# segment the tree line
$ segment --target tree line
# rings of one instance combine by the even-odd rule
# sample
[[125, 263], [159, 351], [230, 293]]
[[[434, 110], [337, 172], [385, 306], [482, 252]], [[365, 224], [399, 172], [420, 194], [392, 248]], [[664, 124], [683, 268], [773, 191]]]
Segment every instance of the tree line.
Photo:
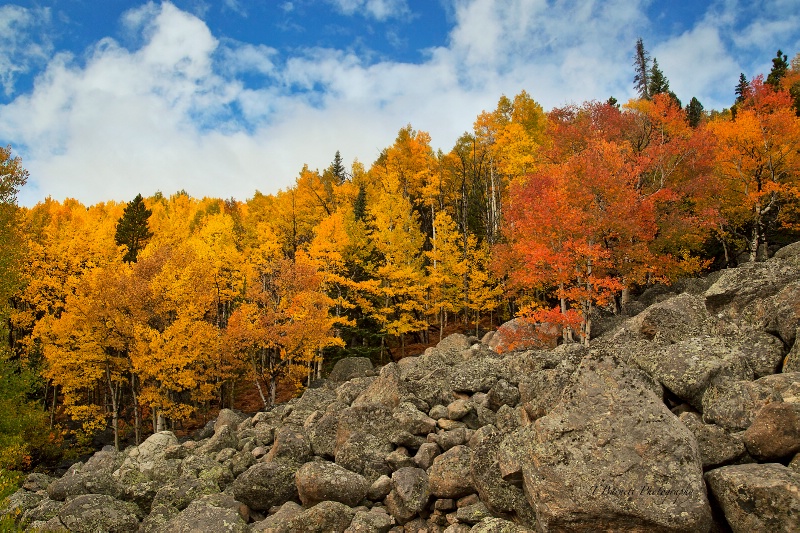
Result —
[[[211, 407], [231, 406], [243, 386], [256, 390], [265, 407], [276, 401], [277, 385], [298, 389], [320, 375], [322, 364], [346, 355], [364, 355], [381, 362], [407, 355], [407, 344], [435, 342], [452, 323], [476, 333], [515, 316], [560, 325], [565, 341], [589, 342], [592, 318], [599, 312], [620, 312], [631, 294], [650, 285], [766, 256], [770, 247], [800, 236], [800, 55], [790, 63], [780, 52], [768, 77], [740, 78], [731, 110], [706, 112], [695, 98], [684, 108], [639, 41], [634, 65], [640, 97], [623, 105], [612, 99], [544, 111], [527, 92], [499, 99], [496, 109], [481, 113], [448, 153], [432, 149], [430, 136], [407, 125], [368, 168], [357, 160], [347, 167], [338, 151], [323, 171], [302, 168], [293, 186], [274, 194], [256, 193], [247, 201], [192, 197], [184, 192], [85, 206], [74, 200], [46, 200], [29, 209], [16, 207], [15, 194], [28, 176], [9, 149], [2, 151], [0, 210], [3, 327], [0, 426], [11, 424], [11, 412], [30, 412], [35, 421], [2, 432], [0, 467], [18, 470], [34, 462], [44, 444], [23, 434], [29, 427], [56, 428], [65, 419], [81, 442], [111, 426], [116, 444], [197, 416]], [[53, 443], [60, 436], [41, 431]]]

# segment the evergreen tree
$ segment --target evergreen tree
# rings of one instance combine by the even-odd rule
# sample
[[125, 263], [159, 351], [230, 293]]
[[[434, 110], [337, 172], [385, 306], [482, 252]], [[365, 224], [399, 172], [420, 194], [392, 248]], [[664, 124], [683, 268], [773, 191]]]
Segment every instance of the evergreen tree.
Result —
[[689, 124], [692, 128], [696, 128], [700, 123], [702, 119], [704, 110], [703, 106], [696, 97], [693, 97], [687, 106], [686, 111], [687, 116], [687, 120]]
[[337, 150], [335, 154], [334, 160], [330, 168], [333, 176], [336, 178], [337, 185], [341, 185], [346, 180], [347, 176], [345, 167], [341, 156], [339, 151]]
[[666, 77], [659, 67], [656, 58], [653, 58], [652, 67], [650, 71], [650, 76], [648, 90], [648, 96], [652, 97], [657, 94], [671, 94], [668, 81]]
[[366, 216], [366, 190], [363, 184], [360, 184], [358, 194], [354, 202], [353, 208], [354, 210], [354, 218], [359, 221], [364, 221]]
[[781, 80], [785, 77], [788, 67], [787, 55], [783, 54], [781, 50], [778, 50], [776, 57], [772, 59], [773, 65], [768, 77], [767, 75], [766, 83], [772, 86], [776, 90], [779, 88]]
[[742, 103], [745, 99], [748, 93], [750, 84], [746, 77], [744, 73], [740, 73], [740, 78], [735, 90], [736, 98], [735, 103], [738, 104]]
[[153, 236], [149, 229], [148, 219], [153, 212], [146, 207], [140, 193], [132, 201], [128, 203], [123, 213], [117, 224], [115, 236], [115, 240], [118, 245], [123, 245], [127, 247], [127, 251], [122, 260], [126, 262], [136, 262], [138, 254], [144, 247], [148, 239]]
[[650, 57], [644, 46], [641, 36], [636, 43], [636, 50], [633, 64], [635, 69], [634, 84], [640, 98], [646, 99], [650, 99], [649, 87], [650, 89]]

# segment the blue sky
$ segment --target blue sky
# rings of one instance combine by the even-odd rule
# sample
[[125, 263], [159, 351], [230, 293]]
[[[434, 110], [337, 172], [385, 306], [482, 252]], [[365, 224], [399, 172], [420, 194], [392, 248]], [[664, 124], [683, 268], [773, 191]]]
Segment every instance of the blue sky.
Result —
[[613, 96], [623, 102], [634, 96], [632, 60], [635, 41], [640, 36], [684, 103], [695, 95], [708, 110], [729, 107], [740, 71], [749, 77], [768, 72], [777, 48], [793, 57], [800, 49], [800, 11], [795, 0], [716, 1], [466, 0], [246, 0], [153, 2], [69, 0], [36, 0], [0, 4], [0, 142], [21, 156], [32, 177], [20, 193], [20, 203], [29, 206], [49, 196], [60, 201], [70, 196], [88, 204], [184, 189], [192, 195], [247, 199], [257, 190], [267, 194], [291, 186], [304, 164], [317, 169], [328, 167], [337, 149], [348, 164], [357, 159], [368, 167], [406, 124], [430, 133], [434, 149], [450, 150], [460, 134], [470, 129], [480, 111], [493, 109], [502, 94], [512, 96], [524, 90], [546, 108]]

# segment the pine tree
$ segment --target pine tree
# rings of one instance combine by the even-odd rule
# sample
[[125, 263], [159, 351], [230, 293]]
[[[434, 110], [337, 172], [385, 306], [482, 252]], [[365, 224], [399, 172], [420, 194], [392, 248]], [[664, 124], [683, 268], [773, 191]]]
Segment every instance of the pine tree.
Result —
[[779, 89], [781, 80], [785, 77], [788, 67], [787, 54], [782, 54], [782, 50], [778, 50], [776, 57], [772, 59], [773, 66], [766, 80], [766, 84], [771, 85], [775, 91]]
[[650, 71], [650, 76], [648, 90], [648, 96], [652, 97], [657, 94], [669, 94], [671, 93], [668, 80], [659, 67], [656, 58], [653, 58], [652, 67]]
[[744, 73], [740, 73], [740, 78], [735, 90], [736, 98], [735, 103], [738, 104], [742, 103], [744, 101], [749, 90], [750, 84], [746, 77]]
[[636, 43], [636, 51], [634, 59], [635, 76], [634, 77], [634, 85], [638, 93], [640, 98], [646, 99], [650, 99], [649, 87], [650, 89], [650, 57], [644, 46], [641, 36]]
[[149, 229], [148, 220], [152, 213], [146, 206], [140, 193], [132, 201], [128, 203], [116, 227], [115, 240], [118, 245], [123, 245], [127, 247], [127, 251], [122, 260], [126, 262], [136, 262], [138, 254], [144, 247], [148, 239], [153, 236]]
[[346, 170], [341, 156], [339, 151], [337, 150], [335, 154], [334, 160], [330, 168], [332, 173], [336, 180], [337, 185], [341, 185], [346, 180], [347, 176]]
[[693, 97], [687, 106], [686, 110], [687, 120], [689, 124], [692, 128], [696, 128], [700, 123], [702, 119], [704, 109], [702, 105], [696, 97]]
[[354, 215], [355, 220], [360, 221], [364, 221], [366, 216], [367, 211], [366, 207], [366, 190], [363, 184], [360, 184], [358, 194], [355, 200], [353, 205]]

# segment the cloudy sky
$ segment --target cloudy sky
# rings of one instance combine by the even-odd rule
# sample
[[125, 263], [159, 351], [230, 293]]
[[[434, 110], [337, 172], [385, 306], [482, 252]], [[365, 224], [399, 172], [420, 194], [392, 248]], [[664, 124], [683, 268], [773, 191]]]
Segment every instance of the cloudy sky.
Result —
[[11, 146], [31, 175], [18, 200], [29, 207], [49, 196], [60, 201], [70, 196], [88, 204], [184, 189], [192, 195], [247, 199], [257, 190], [268, 194], [291, 185], [304, 164], [324, 170], [338, 149], [348, 165], [356, 158], [368, 167], [406, 124], [431, 133], [433, 148], [448, 151], [481, 111], [495, 108], [498, 98], [525, 90], [545, 108], [613, 96], [623, 102], [633, 96], [633, 49], [640, 36], [684, 103], [696, 96], [708, 110], [729, 107], [739, 75], [766, 74], [779, 47], [792, 58], [800, 49], [800, 11], [795, 0], [646, 1], [628, 0], [247, 0], [150, 2], [69, 0], [35, 0], [0, 4], [0, 144]]

